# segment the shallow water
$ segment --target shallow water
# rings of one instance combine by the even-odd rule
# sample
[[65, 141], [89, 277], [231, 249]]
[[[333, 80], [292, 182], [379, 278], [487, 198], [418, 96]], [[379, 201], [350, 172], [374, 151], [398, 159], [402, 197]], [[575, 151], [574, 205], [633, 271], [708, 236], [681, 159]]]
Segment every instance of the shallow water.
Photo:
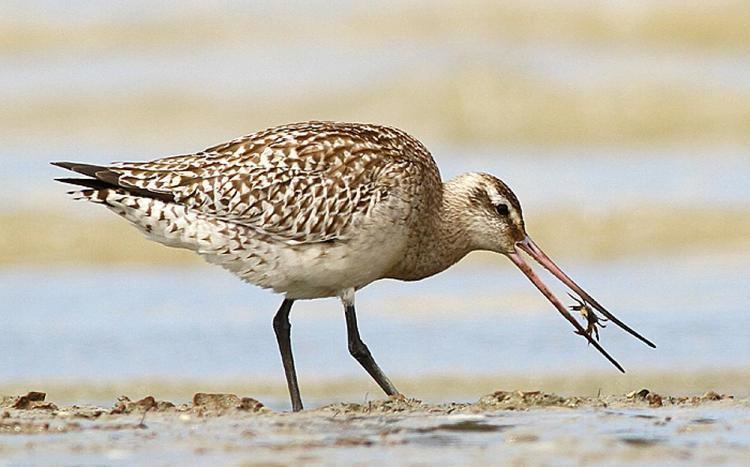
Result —
[[743, 465], [750, 454], [750, 411], [745, 402], [722, 401], [693, 406], [653, 408], [615, 406], [594, 408], [552, 408], [515, 411], [486, 411], [482, 413], [451, 413], [435, 408], [436, 412], [402, 410], [370, 413], [366, 410], [353, 413], [328, 409], [292, 414], [230, 412], [218, 416], [187, 410], [176, 413], [151, 413], [113, 416], [105, 414], [92, 419], [72, 418], [62, 412], [11, 411], [1, 424], [3, 428], [17, 426], [19, 430], [6, 430], [0, 441], [1, 463], [100, 463], [104, 460], [113, 465], [151, 463], [155, 459], [168, 464], [181, 464], [188, 461], [214, 464], [269, 463], [319, 465], [360, 464], [437, 465], [507, 465], [513, 463], [541, 465], [579, 465], [586, 462], [601, 465], [682, 465], [686, 463]]
[[[281, 369], [270, 321], [281, 298], [243, 283], [219, 269], [207, 267], [191, 269], [7, 270], [0, 273], [0, 292], [3, 322], [0, 343], [0, 380], [46, 380], [51, 378], [122, 379], [137, 377], [230, 378], [281, 378]], [[504, 258], [498, 257], [496, 266], [461, 266], [419, 283], [377, 282], [357, 294], [361, 333], [383, 367], [393, 375], [527, 373], [542, 373], [567, 368], [573, 372], [610, 369], [609, 364], [572, 332], [572, 328]], [[611, 325], [602, 331], [602, 344], [631, 372], [745, 368], [750, 360], [746, 287], [747, 259], [707, 257], [567, 266], [572, 275], [623, 320], [658, 344], [657, 350], [646, 347]], [[292, 315], [294, 345], [301, 377], [335, 378], [364, 375], [346, 351], [343, 313], [337, 299], [295, 303]]]

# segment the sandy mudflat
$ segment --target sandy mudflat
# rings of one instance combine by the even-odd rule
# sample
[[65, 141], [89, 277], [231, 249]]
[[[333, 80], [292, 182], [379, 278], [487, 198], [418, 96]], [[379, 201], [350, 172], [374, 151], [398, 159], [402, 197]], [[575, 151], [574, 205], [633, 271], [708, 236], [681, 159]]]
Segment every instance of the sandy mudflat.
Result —
[[225, 394], [196, 393], [190, 403], [177, 404], [148, 397], [135, 401], [123, 396], [108, 407], [84, 406], [59, 406], [45, 399], [44, 393], [34, 392], [0, 398], [0, 464], [35, 463], [65, 464], [98, 463], [170, 463], [273, 464], [299, 463], [316, 464], [376, 463], [477, 465], [498, 463], [554, 464], [566, 463], [742, 463], [750, 461], [750, 400], [709, 392], [700, 396], [677, 397], [641, 390], [622, 395], [593, 397], [565, 397], [543, 392], [500, 391], [484, 396], [474, 403], [424, 404], [416, 400], [399, 397], [364, 403], [340, 403], [309, 409], [297, 414], [273, 411], [254, 398]]

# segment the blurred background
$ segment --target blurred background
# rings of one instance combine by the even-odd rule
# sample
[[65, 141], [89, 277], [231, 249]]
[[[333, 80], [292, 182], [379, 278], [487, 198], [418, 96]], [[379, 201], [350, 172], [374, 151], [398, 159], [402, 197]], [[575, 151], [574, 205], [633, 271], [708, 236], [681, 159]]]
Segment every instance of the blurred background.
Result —
[[[509, 183], [523, 203], [529, 233], [581, 284], [620, 317], [660, 345], [651, 351], [610, 326], [601, 340], [630, 372], [622, 377], [570, 330], [556, 312], [504, 258], [473, 253], [455, 269], [416, 284], [377, 283], [358, 294], [362, 335], [399, 388], [424, 399], [473, 398], [495, 389], [544, 389], [592, 394], [640, 387], [686, 394], [711, 389], [750, 393], [749, 273], [750, 263], [750, 3], [743, 1], [438, 1], [266, 1], [58, 2], [51, 0], [5, 0], [0, 7], [0, 190], [0, 393], [45, 388], [60, 400], [105, 400], [125, 391], [185, 397], [197, 390], [245, 391], [286, 405], [285, 385], [270, 322], [281, 298], [244, 284], [188, 253], [149, 243], [123, 221], [100, 207], [71, 202], [53, 178], [66, 175], [48, 164], [52, 159], [102, 163], [186, 153], [276, 124], [313, 119], [376, 122], [399, 126], [421, 139], [432, 151], [446, 178], [471, 169], [491, 172]], [[335, 299], [296, 304], [292, 317], [302, 393], [319, 401], [381, 396], [346, 351], [343, 315]]]

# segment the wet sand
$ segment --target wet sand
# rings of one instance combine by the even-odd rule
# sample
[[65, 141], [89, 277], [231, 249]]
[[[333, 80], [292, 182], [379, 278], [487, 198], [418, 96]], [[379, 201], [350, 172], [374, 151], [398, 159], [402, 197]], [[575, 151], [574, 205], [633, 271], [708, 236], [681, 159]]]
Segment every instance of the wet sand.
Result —
[[398, 397], [361, 403], [338, 403], [312, 408], [297, 414], [272, 410], [254, 398], [227, 394], [196, 393], [189, 403], [176, 404], [149, 396], [135, 401], [123, 395], [110, 406], [59, 406], [39, 392], [0, 397], [0, 465], [33, 462], [64, 464], [103, 463], [184, 463], [191, 462], [230, 464], [341, 464], [348, 463], [445, 464], [480, 465], [493, 464], [600, 463], [743, 463], [750, 459], [750, 401], [711, 391], [698, 396], [670, 396], [643, 389], [619, 395], [601, 395], [597, 397], [566, 397], [539, 391], [496, 391], [472, 403], [425, 404], [417, 400]]

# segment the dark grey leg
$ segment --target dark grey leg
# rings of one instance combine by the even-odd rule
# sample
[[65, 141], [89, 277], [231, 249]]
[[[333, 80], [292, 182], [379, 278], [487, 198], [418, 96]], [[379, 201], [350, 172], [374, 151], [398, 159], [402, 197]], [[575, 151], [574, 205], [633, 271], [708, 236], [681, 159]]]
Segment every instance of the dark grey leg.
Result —
[[354, 304], [345, 306], [345, 310], [348, 340], [348, 346], [350, 354], [354, 357], [379, 385], [388, 396], [399, 394], [398, 391], [379, 367], [372, 356], [368, 348], [361, 339], [359, 334]]
[[301, 398], [298, 385], [291, 345], [290, 336], [291, 325], [289, 321], [289, 315], [294, 300], [289, 299], [285, 299], [282, 303], [280, 308], [273, 319], [273, 325], [281, 355], [293, 411], [297, 412], [303, 409]]

